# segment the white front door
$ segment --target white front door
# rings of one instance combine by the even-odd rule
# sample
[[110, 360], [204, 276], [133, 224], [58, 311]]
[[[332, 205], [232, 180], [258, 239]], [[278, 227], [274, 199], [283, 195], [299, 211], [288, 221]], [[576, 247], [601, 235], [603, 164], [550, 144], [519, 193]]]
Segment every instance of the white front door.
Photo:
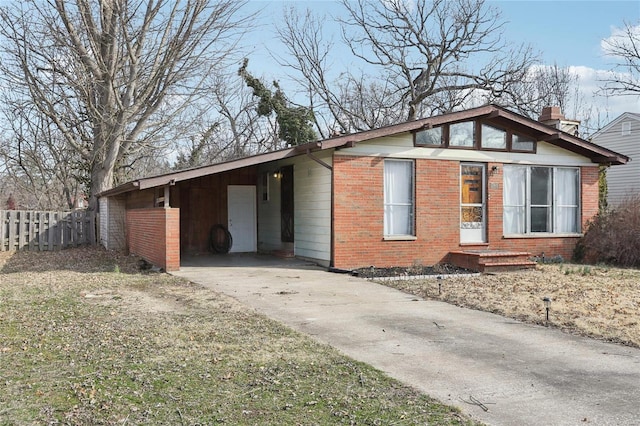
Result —
[[256, 207], [256, 186], [250, 185], [228, 185], [228, 229], [232, 237], [233, 243], [230, 252], [257, 252], [257, 230]]
[[486, 229], [485, 186], [485, 168], [484, 164], [461, 163], [460, 182], [461, 193], [460, 214], [460, 239], [461, 243], [482, 243], [486, 242]]

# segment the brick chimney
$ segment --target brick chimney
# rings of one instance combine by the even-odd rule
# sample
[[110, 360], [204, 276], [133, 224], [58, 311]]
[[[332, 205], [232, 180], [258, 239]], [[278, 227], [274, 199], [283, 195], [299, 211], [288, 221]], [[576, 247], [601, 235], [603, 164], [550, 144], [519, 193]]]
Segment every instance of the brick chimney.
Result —
[[538, 121], [552, 127], [575, 136], [579, 136], [579, 127], [580, 121], [566, 119], [562, 113], [560, 107], [552, 106], [544, 107]]

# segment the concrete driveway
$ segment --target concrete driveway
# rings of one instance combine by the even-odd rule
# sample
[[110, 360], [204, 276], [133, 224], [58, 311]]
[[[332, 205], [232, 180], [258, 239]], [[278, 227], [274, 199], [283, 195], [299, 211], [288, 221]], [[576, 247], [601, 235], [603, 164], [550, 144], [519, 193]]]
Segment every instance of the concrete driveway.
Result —
[[569, 335], [556, 330], [522, 323], [496, 315], [457, 307], [444, 303], [422, 299], [354, 277], [332, 273], [298, 260], [286, 260], [258, 255], [201, 256], [184, 262], [181, 271], [174, 274], [231, 296], [260, 312], [337, 349], [355, 359], [365, 362], [445, 403], [454, 405], [473, 418], [492, 425], [640, 425], [640, 350]]

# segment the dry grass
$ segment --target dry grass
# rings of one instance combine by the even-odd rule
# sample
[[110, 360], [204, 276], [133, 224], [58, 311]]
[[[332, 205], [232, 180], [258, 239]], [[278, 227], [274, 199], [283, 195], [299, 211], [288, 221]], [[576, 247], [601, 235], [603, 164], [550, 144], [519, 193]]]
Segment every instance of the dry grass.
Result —
[[[457, 305], [495, 313], [530, 323], [545, 324], [545, 309], [542, 299], [547, 296], [552, 300], [548, 325], [562, 329], [568, 332], [633, 346], [640, 347], [640, 270], [566, 264], [539, 265], [535, 270], [466, 277], [454, 277], [438, 280], [383, 282], [385, 284], [422, 297], [441, 300]], [[438, 294], [438, 283], [441, 283], [441, 294]]]
[[246, 308], [228, 297], [165, 274], [138, 272], [136, 259], [115, 255], [99, 249], [76, 249], [54, 253], [0, 253], [0, 424], [261, 424], [472, 424], [455, 409], [440, 404], [368, 366], [350, 359]]

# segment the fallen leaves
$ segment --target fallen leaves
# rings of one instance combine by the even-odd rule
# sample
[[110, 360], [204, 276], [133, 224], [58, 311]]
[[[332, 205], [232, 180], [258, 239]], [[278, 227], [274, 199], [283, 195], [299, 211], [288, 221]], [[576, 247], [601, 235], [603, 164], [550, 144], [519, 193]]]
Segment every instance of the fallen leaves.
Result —
[[318, 424], [391, 424], [404, 417], [420, 424], [471, 424], [454, 409], [437, 403], [416, 391], [402, 386], [369, 367], [345, 358], [327, 346], [318, 344], [263, 316], [258, 315], [233, 299], [191, 283], [163, 274], [137, 271], [137, 259], [114, 255], [97, 248], [82, 248], [62, 252], [0, 254], [0, 356], [0, 404], [3, 421], [14, 424], [211, 424], [222, 422], [229, 424], [308, 424], [310, 420]]
[[534, 270], [465, 277], [451, 276], [437, 283], [428, 280], [416, 281], [384, 281], [385, 284], [422, 297], [442, 300], [456, 305], [495, 313], [527, 322], [545, 324], [545, 310], [542, 299], [548, 296], [551, 300], [549, 324], [569, 332], [640, 347], [640, 325], [638, 318], [640, 307], [640, 270], [565, 264], [540, 265]]

